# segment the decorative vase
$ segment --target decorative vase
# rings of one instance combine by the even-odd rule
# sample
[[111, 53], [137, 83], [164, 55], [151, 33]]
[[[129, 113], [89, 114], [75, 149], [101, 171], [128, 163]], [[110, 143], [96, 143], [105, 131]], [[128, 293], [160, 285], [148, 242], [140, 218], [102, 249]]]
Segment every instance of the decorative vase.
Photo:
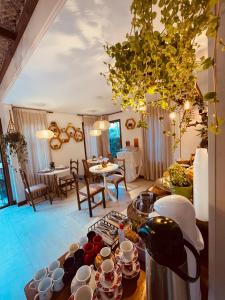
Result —
[[185, 187], [183, 187], [171, 185], [170, 189], [172, 194], [182, 195], [183, 196], [190, 200], [192, 197], [193, 190], [193, 186], [192, 185]]

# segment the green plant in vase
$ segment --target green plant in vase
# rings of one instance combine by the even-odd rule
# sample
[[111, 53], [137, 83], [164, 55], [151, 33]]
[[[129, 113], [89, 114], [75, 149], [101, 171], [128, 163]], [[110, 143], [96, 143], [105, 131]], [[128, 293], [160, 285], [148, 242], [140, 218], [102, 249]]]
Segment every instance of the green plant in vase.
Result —
[[175, 163], [168, 168], [169, 177], [170, 187], [172, 194], [176, 194], [184, 196], [189, 199], [193, 198], [192, 197], [193, 186], [192, 185], [192, 181], [189, 175], [188, 169], [177, 163]]
[[11, 132], [7, 132], [7, 133], [0, 136], [0, 145], [3, 151], [2, 152], [6, 154], [8, 153], [8, 159], [9, 161], [9, 156], [17, 155], [20, 165], [27, 161], [27, 155], [28, 157], [27, 148], [27, 144], [24, 135], [23, 135], [20, 133], [15, 131]]

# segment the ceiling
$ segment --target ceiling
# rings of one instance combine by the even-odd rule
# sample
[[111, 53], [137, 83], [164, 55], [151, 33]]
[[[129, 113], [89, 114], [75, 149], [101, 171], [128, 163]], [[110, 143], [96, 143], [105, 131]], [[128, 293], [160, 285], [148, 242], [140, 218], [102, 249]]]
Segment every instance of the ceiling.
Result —
[[15, 52], [28, 23], [37, 4], [38, 0], [1, 0], [0, 3], [0, 84]]
[[106, 70], [103, 62], [106, 58], [104, 52], [103, 45], [107, 42], [112, 43], [123, 39], [125, 35], [130, 29], [130, 21], [131, 17], [129, 12], [130, 0], [67, 0], [66, 4], [42, 40], [11, 89], [4, 99], [4, 103], [11, 104], [18, 106], [49, 110], [59, 112], [63, 112], [85, 114], [101, 114], [114, 112], [120, 110], [119, 106], [113, 105], [111, 101], [111, 89], [107, 85], [105, 79], [99, 73]]

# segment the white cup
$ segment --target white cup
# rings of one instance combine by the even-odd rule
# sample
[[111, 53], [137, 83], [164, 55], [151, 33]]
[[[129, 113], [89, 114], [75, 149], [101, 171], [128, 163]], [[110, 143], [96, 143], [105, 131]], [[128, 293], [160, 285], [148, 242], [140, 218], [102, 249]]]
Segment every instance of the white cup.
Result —
[[53, 261], [53, 262], [49, 264], [48, 268], [48, 272], [51, 276], [52, 274], [54, 271], [54, 270], [60, 267], [60, 263], [57, 259], [56, 261]]
[[93, 291], [89, 286], [85, 285], [80, 287], [79, 287], [77, 291], [75, 292], [74, 296], [74, 300], [92, 300], [93, 296]]
[[43, 279], [42, 279], [38, 286], [38, 293], [35, 295], [34, 300], [36, 300], [39, 296], [39, 300], [50, 300], [52, 297], [52, 291], [53, 291], [52, 287], [53, 283], [52, 278], [48, 277], [47, 277]]
[[88, 239], [87, 236], [84, 236], [80, 238], [79, 242], [81, 249], [84, 245], [84, 244], [88, 243]]
[[48, 273], [47, 275], [47, 269], [45, 268], [43, 268], [41, 269], [35, 273], [34, 278], [33, 276], [33, 281], [29, 284], [29, 288], [37, 290], [38, 288], [39, 283], [40, 283], [43, 278], [47, 277]]
[[71, 254], [71, 255], [75, 253], [79, 248], [80, 247], [79, 243], [74, 243], [70, 245], [69, 248], [69, 254]]
[[103, 247], [100, 252], [100, 256], [101, 255], [103, 259], [109, 258], [111, 254], [111, 249], [108, 247]]
[[63, 280], [64, 273], [64, 269], [62, 268], [58, 268], [54, 270], [51, 277], [53, 281], [53, 291], [56, 291], [57, 292], [63, 289], [64, 285]]
[[129, 241], [123, 241], [120, 245], [120, 250], [121, 250], [123, 254], [123, 258], [128, 261], [131, 261], [132, 260], [133, 250], [133, 243]]
[[92, 266], [84, 265], [85, 266], [81, 266], [77, 271], [76, 276], [75, 276], [77, 281], [79, 285], [85, 285], [90, 281], [91, 275], [93, 268], [93, 264]]
[[110, 282], [112, 283], [114, 279], [114, 267], [115, 269], [114, 263], [112, 259], [107, 259], [102, 262], [101, 266], [104, 276], [106, 282]]
[[108, 259], [104, 261], [103, 261], [101, 266], [103, 273], [109, 273], [113, 271], [114, 271], [114, 263], [112, 259]]

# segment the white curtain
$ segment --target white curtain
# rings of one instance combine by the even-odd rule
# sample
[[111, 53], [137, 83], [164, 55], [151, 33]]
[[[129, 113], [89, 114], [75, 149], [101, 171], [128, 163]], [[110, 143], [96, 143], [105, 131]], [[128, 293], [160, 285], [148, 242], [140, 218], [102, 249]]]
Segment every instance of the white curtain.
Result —
[[94, 128], [93, 127], [94, 122], [98, 120], [97, 117], [85, 116], [83, 117], [84, 127], [85, 140], [86, 148], [87, 158], [92, 158], [90, 157], [94, 156], [98, 157], [99, 155], [98, 142], [97, 137], [93, 136], [90, 135], [90, 131]]
[[[171, 163], [172, 159], [172, 155], [171, 138], [164, 135], [162, 130], [170, 130], [170, 124], [168, 114], [166, 111], [159, 108], [149, 108], [148, 110], [149, 114], [147, 120], [148, 128], [143, 130], [143, 139], [144, 143], [143, 148], [143, 167], [144, 175], [145, 179], [153, 181], [161, 177], [162, 177], [163, 173], [168, 167]], [[165, 120], [161, 121], [158, 119], [162, 116]]]
[[[90, 131], [93, 129], [93, 125], [95, 121], [100, 120], [100, 117], [92, 116], [83, 116], [84, 127], [85, 141], [86, 146], [87, 158], [91, 158], [94, 154], [96, 157], [101, 156], [105, 156], [108, 154], [109, 150], [109, 145], [108, 130], [102, 132], [101, 136], [96, 137], [90, 135]], [[104, 117], [105, 121], [108, 118]]]
[[26, 172], [28, 179], [30, 185], [37, 184], [40, 180], [37, 175], [38, 171], [48, 167], [51, 160], [51, 155], [48, 140], [43, 140], [36, 138], [36, 132], [39, 130], [48, 129], [47, 117], [47, 113], [43, 111], [32, 110], [16, 108], [13, 108], [13, 114], [16, 127], [18, 131], [24, 135], [27, 143], [28, 153], [28, 161], [26, 165]]

